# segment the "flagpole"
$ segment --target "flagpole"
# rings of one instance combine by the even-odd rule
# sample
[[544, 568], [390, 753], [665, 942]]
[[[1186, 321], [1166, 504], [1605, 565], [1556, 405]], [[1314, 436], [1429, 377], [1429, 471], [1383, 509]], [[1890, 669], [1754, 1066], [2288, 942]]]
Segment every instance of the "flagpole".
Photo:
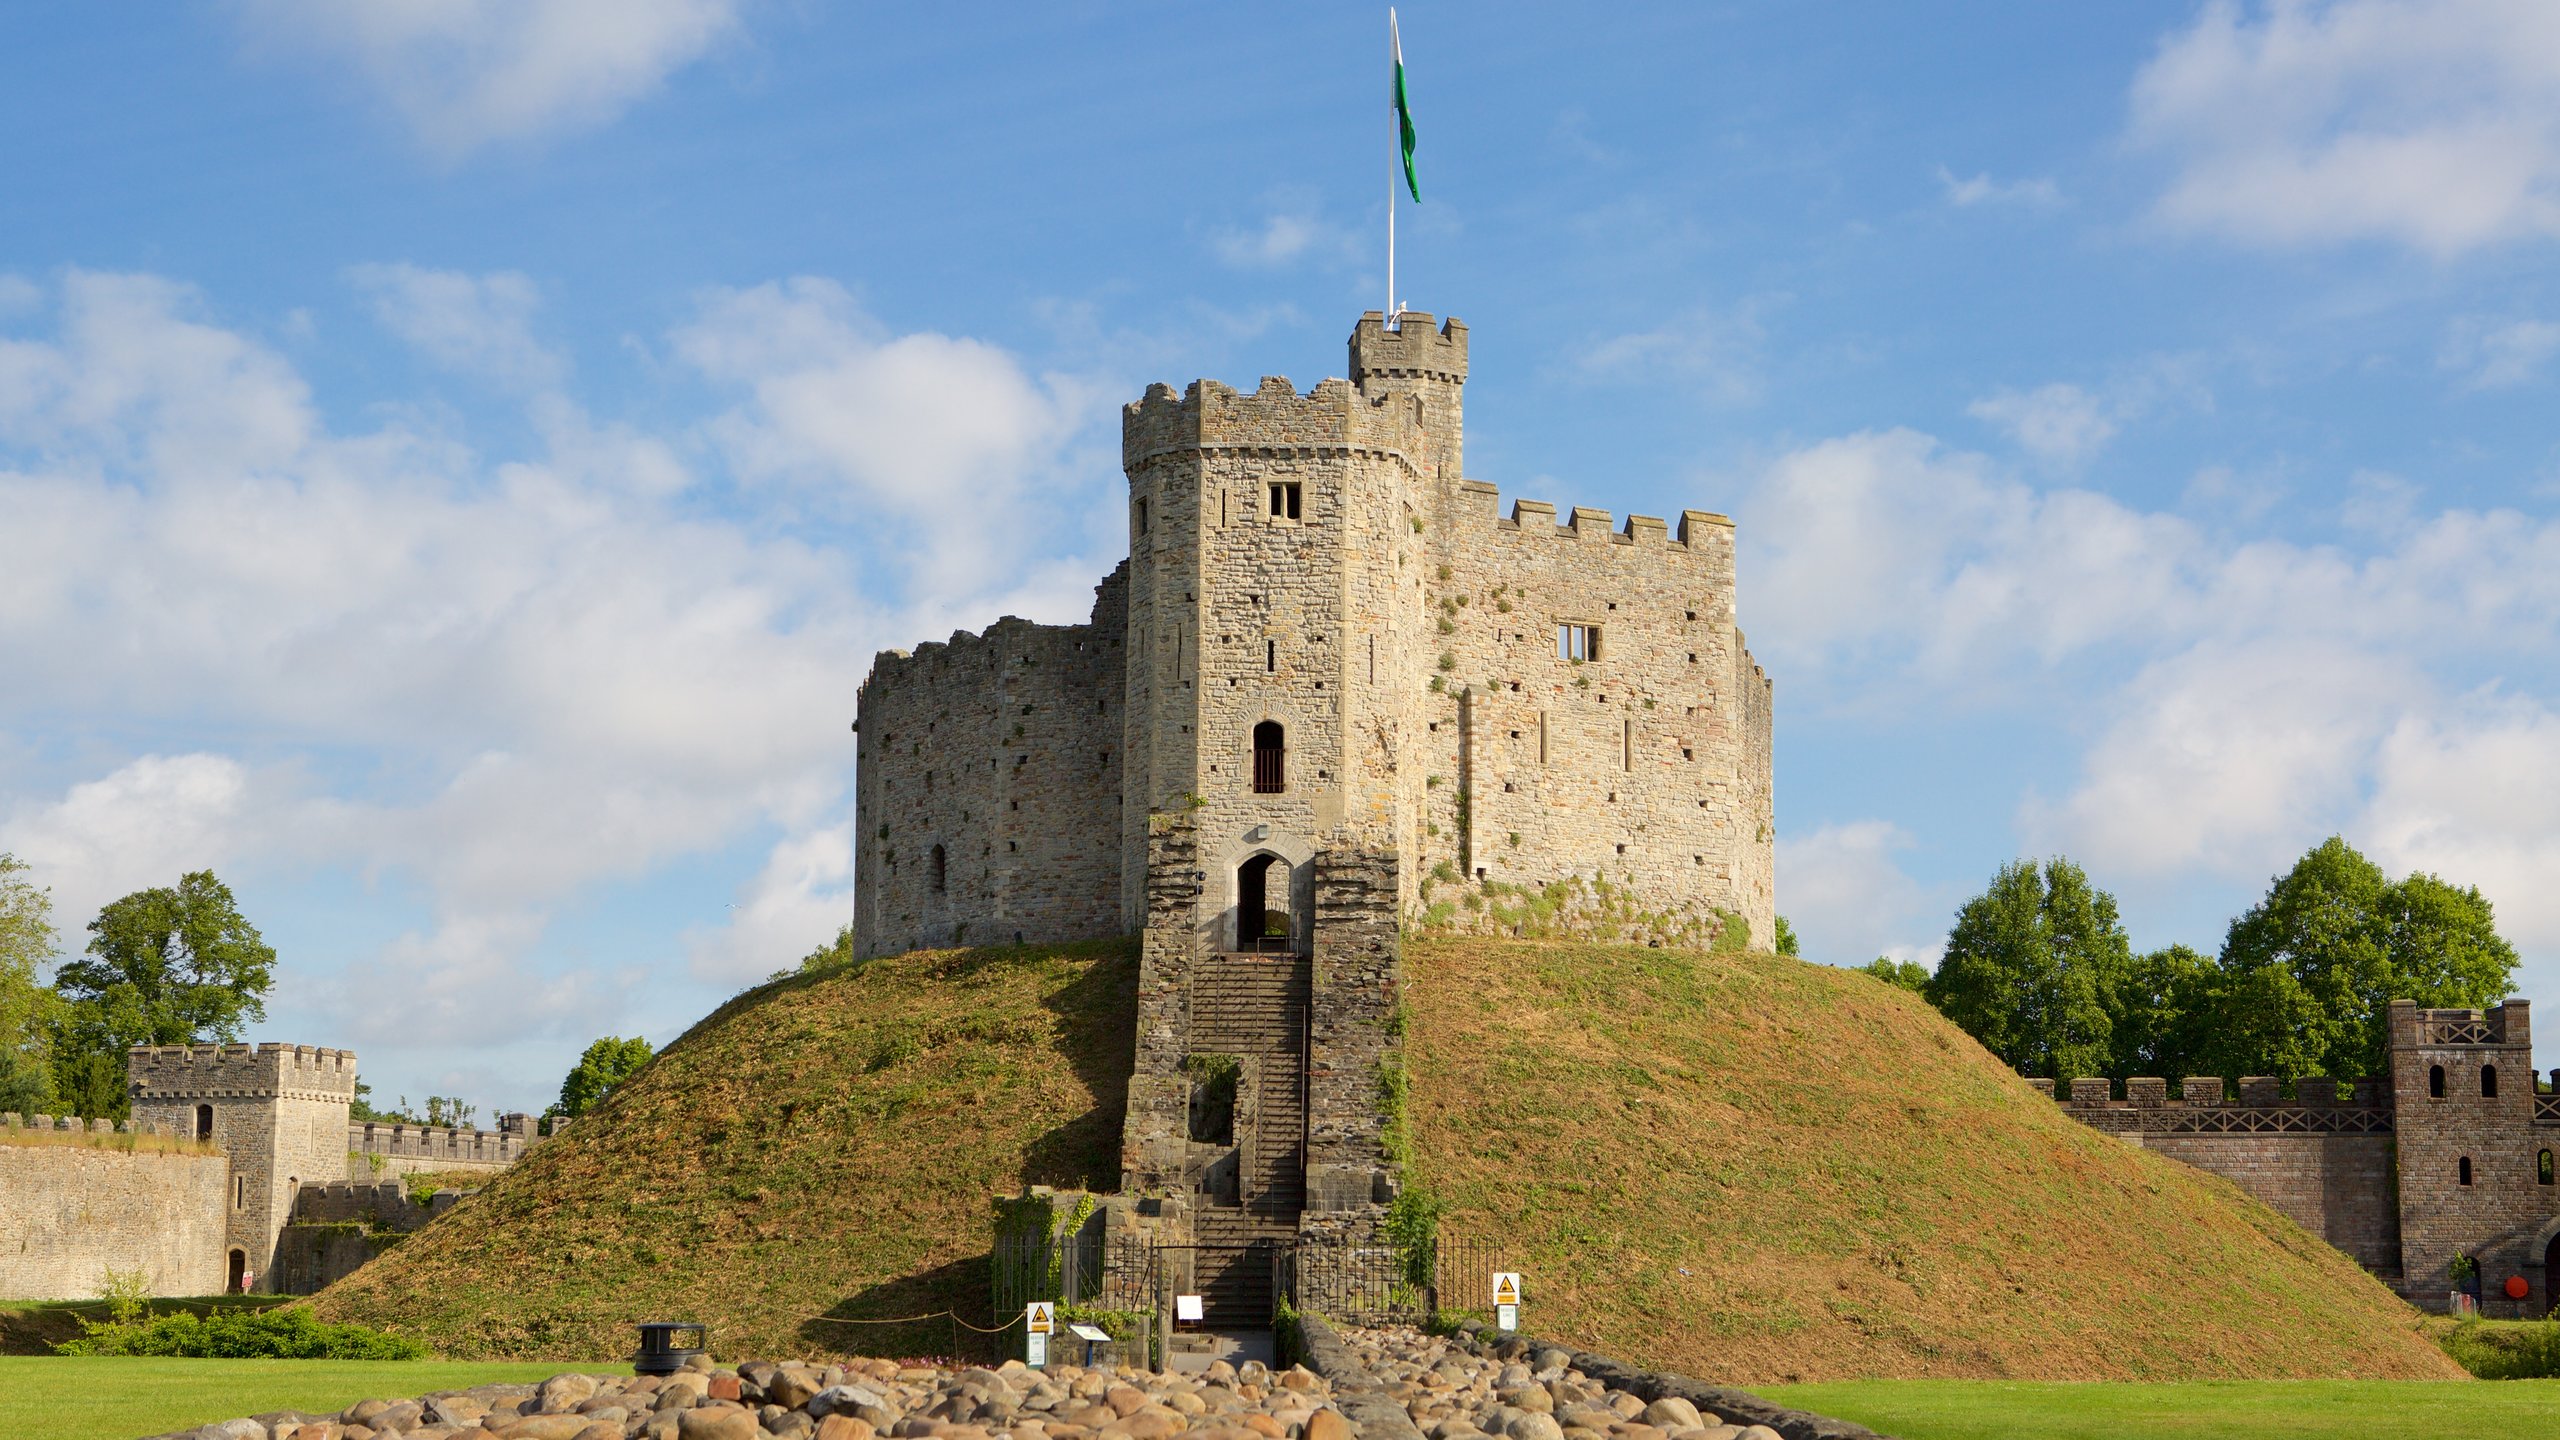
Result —
[[[1401, 133], [1398, 129], [1396, 143], [1391, 145], [1390, 198], [1388, 221], [1386, 322], [1389, 329], [1399, 328], [1395, 280], [1395, 219], [1401, 157]], [[1390, 7], [1391, 52], [1400, 64], [1400, 46], [1394, 10]], [[1390, 106], [1392, 114], [1395, 101], [1391, 82]]]

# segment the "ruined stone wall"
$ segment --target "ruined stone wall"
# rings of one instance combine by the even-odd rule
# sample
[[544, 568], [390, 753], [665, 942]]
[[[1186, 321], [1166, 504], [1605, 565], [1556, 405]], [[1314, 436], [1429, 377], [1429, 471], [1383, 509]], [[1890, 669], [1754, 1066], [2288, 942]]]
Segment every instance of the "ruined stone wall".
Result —
[[297, 1185], [346, 1179], [348, 1166], [347, 1129], [357, 1072], [353, 1051], [263, 1042], [257, 1045], [136, 1046], [128, 1056], [128, 1092], [134, 1117], [183, 1134], [198, 1134], [198, 1106], [212, 1107], [212, 1139], [231, 1161], [226, 1245], [241, 1251], [252, 1274], [265, 1275], [272, 1261], [275, 1237], [289, 1214]]
[[1387, 1130], [1408, 1123], [1401, 1114], [1389, 1114], [1404, 1094], [1397, 869], [1393, 851], [1330, 850], [1319, 857], [1308, 1089], [1308, 1230], [1366, 1240], [1395, 1188]]
[[1058, 942], [1124, 933], [1119, 852], [1103, 838], [1119, 831], [1122, 782], [1120, 746], [1126, 571], [1105, 579], [1088, 625], [1045, 626], [1006, 616], [984, 632], [879, 655], [861, 692], [858, 728], [856, 915], [857, 953], [874, 955], [933, 945]]
[[230, 1217], [228, 1161], [221, 1155], [160, 1154], [57, 1145], [17, 1145], [0, 1143], [0, 1296], [23, 1300], [95, 1299], [106, 1268], [145, 1270], [154, 1295], [191, 1296], [221, 1293], [226, 1279], [224, 1249]]

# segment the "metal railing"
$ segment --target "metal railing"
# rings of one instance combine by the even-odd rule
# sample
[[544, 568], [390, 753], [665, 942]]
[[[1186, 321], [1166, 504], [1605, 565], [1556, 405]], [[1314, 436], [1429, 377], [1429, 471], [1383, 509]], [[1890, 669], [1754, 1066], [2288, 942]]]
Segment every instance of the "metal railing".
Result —
[[1416, 1245], [1307, 1236], [1226, 1244], [1156, 1245], [1122, 1235], [1107, 1243], [1099, 1237], [1032, 1235], [1001, 1236], [991, 1254], [991, 1296], [994, 1321], [1009, 1321], [1034, 1299], [1124, 1311], [1169, 1311], [1173, 1292], [1194, 1293], [1208, 1275], [1231, 1263], [1270, 1264], [1272, 1298], [1351, 1323], [1424, 1323], [1448, 1312], [1490, 1312], [1492, 1275], [1506, 1260], [1498, 1243], [1473, 1237], [1442, 1237]]

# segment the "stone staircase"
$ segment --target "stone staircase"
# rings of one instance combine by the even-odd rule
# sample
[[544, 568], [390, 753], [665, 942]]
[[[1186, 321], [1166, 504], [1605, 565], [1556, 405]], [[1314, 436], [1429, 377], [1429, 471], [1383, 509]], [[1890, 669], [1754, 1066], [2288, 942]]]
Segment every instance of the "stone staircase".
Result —
[[1305, 1040], [1312, 981], [1307, 957], [1224, 953], [1212, 956], [1196, 975], [1190, 1001], [1194, 1050], [1254, 1058], [1261, 1077], [1252, 1134], [1240, 1158], [1240, 1206], [1203, 1206], [1193, 1216], [1207, 1329], [1267, 1329], [1273, 1312], [1273, 1267], [1278, 1246], [1295, 1237], [1305, 1198], [1303, 1142], [1306, 1112]]

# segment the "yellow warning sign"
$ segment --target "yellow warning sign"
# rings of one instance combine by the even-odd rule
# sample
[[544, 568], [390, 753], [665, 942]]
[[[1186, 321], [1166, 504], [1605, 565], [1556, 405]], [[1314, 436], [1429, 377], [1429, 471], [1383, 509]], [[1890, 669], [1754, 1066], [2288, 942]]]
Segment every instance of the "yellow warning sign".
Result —
[[1047, 1302], [1031, 1302], [1026, 1309], [1026, 1330], [1028, 1334], [1045, 1336], [1054, 1332], [1054, 1304]]
[[1520, 1286], [1519, 1275], [1515, 1272], [1495, 1272], [1493, 1276], [1494, 1303], [1498, 1306], [1516, 1306], [1520, 1304]]

